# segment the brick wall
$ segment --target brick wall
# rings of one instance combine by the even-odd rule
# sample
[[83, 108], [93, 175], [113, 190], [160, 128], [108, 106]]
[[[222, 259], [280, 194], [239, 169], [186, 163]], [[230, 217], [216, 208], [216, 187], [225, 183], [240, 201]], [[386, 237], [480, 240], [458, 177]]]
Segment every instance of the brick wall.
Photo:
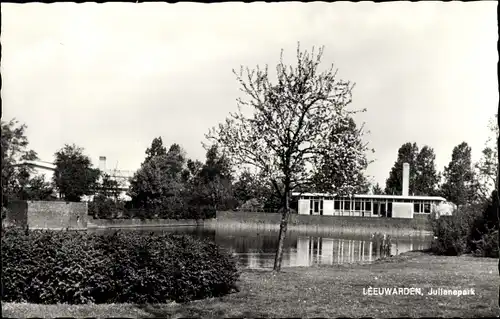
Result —
[[88, 214], [87, 203], [77, 203], [58, 201], [14, 201], [9, 204], [5, 222], [5, 226], [12, 226], [23, 227], [27, 225], [31, 229], [81, 229], [87, 227]]
[[11, 201], [8, 205], [5, 219], [2, 222], [3, 225], [8, 227], [12, 226], [13, 227], [26, 227], [28, 221], [27, 218], [27, 212], [28, 206], [26, 201]]
[[56, 229], [59, 228], [87, 228], [87, 211], [88, 213], [87, 203], [83, 202], [75, 203], [77, 202], [49, 201], [28, 201], [28, 224], [30, 228]]

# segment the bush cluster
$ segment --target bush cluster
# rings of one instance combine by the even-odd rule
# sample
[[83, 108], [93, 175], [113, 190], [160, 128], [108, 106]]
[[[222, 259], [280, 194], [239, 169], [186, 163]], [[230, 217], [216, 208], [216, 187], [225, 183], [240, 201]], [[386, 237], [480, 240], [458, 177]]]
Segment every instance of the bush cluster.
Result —
[[471, 253], [477, 256], [488, 257], [498, 257], [498, 222], [496, 214], [496, 203], [494, 200], [484, 204], [472, 204], [462, 206], [455, 211], [452, 216], [442, 216], [437, 219], [435, 213], [429, 216], [432, 228], [435, 238], [430, 249], [434, 252], [441, 255], [459, 255], [467, 253]]
[[88, 214], [94, 218], [99, 219], [137, 218], [146, 219], [164, 218], [167, 219], [204, 219], [215, 218], [215, 207], [212, 205], [201, 203], [198, 201], [183, 199], [176, 197], [163, 198], [159, 204], [148, 207], [134, 207], [131, 202], [126, 202], [109, 198], [98, 194], [88, 205]]
[[25, 302], [44, 304], [63, 303], [75, 304], [88, 303], [161, 303], [173, 300], [180, 302], [223, 295], [232, 292], [239, 276], [234, 258], [214, 243], [183, 235], [159, 234], [146, 234], [138, 232], [116, 232], [112, 234], [90, 234], [79, 232], [47, 231], [26, 231], [10, 229], [2, 233], [2, 301]]
[[97, 219], [104, 219], [117, 218], [121, 215], [123, 215], [126, 209], [124, 201], [115, 200], [102, 195], [96, 195], [92, 201], [88, 203], [88, 214], [93, 217]]

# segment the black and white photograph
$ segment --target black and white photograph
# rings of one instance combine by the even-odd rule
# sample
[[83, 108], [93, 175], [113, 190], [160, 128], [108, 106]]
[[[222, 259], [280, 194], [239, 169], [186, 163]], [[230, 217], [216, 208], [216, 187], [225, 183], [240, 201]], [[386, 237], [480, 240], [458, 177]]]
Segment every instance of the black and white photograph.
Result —
[[203, 2], [7, 3], [1, 4], [1, 164], [2, 169], [1, 296], [2, 318], [343, 318], [497, 317], [500, 312], [500, 226], [498, 36], [497, 1], [292, 2]]

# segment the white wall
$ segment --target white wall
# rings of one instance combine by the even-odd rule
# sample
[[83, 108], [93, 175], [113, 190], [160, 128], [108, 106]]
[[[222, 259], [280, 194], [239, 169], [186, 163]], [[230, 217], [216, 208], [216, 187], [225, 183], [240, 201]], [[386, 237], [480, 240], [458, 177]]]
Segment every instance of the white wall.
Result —
[[409, 219], [413, 218], [413, 203], [400, 203], [394, 202], [392, 205], [392, 217], [395, 218], [409, 218]]
[[310, 205], [310, 200], [303, 199], [299, 199], [298, 204], [298, 214], [307, 215], [309, 215]]
[[333, 216], [334, 212], [334, 201], [332, 200], [324, 200], [323, 203], [323, 215], [328, 215]]
[[296, 265], [299, 266], [309, 266], [311, 262], [310, 249], [309, 250], [310, 244], [310, 238], [308, 237], [298, 237], [297, 242], [297, 254]]

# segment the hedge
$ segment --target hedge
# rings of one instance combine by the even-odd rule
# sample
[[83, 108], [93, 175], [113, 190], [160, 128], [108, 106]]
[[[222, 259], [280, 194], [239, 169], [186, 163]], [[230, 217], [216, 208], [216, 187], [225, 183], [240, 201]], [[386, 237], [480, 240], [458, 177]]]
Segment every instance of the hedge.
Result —
[[48, 231], [26, 231], [10, 229], [2, 233], [2, 300], [9, 302], [26, 302], [42, 304], [67, 303], [71, 304], [94, 303], [162, 303], [174, 300], [180, 302], [228, 294], [236, 288], [236, 282], [239, 276], [234, 258], [214, 243], [184, 235], [161, 234], [118, 231], [112, 234], [91, 234], [80, 232]]

